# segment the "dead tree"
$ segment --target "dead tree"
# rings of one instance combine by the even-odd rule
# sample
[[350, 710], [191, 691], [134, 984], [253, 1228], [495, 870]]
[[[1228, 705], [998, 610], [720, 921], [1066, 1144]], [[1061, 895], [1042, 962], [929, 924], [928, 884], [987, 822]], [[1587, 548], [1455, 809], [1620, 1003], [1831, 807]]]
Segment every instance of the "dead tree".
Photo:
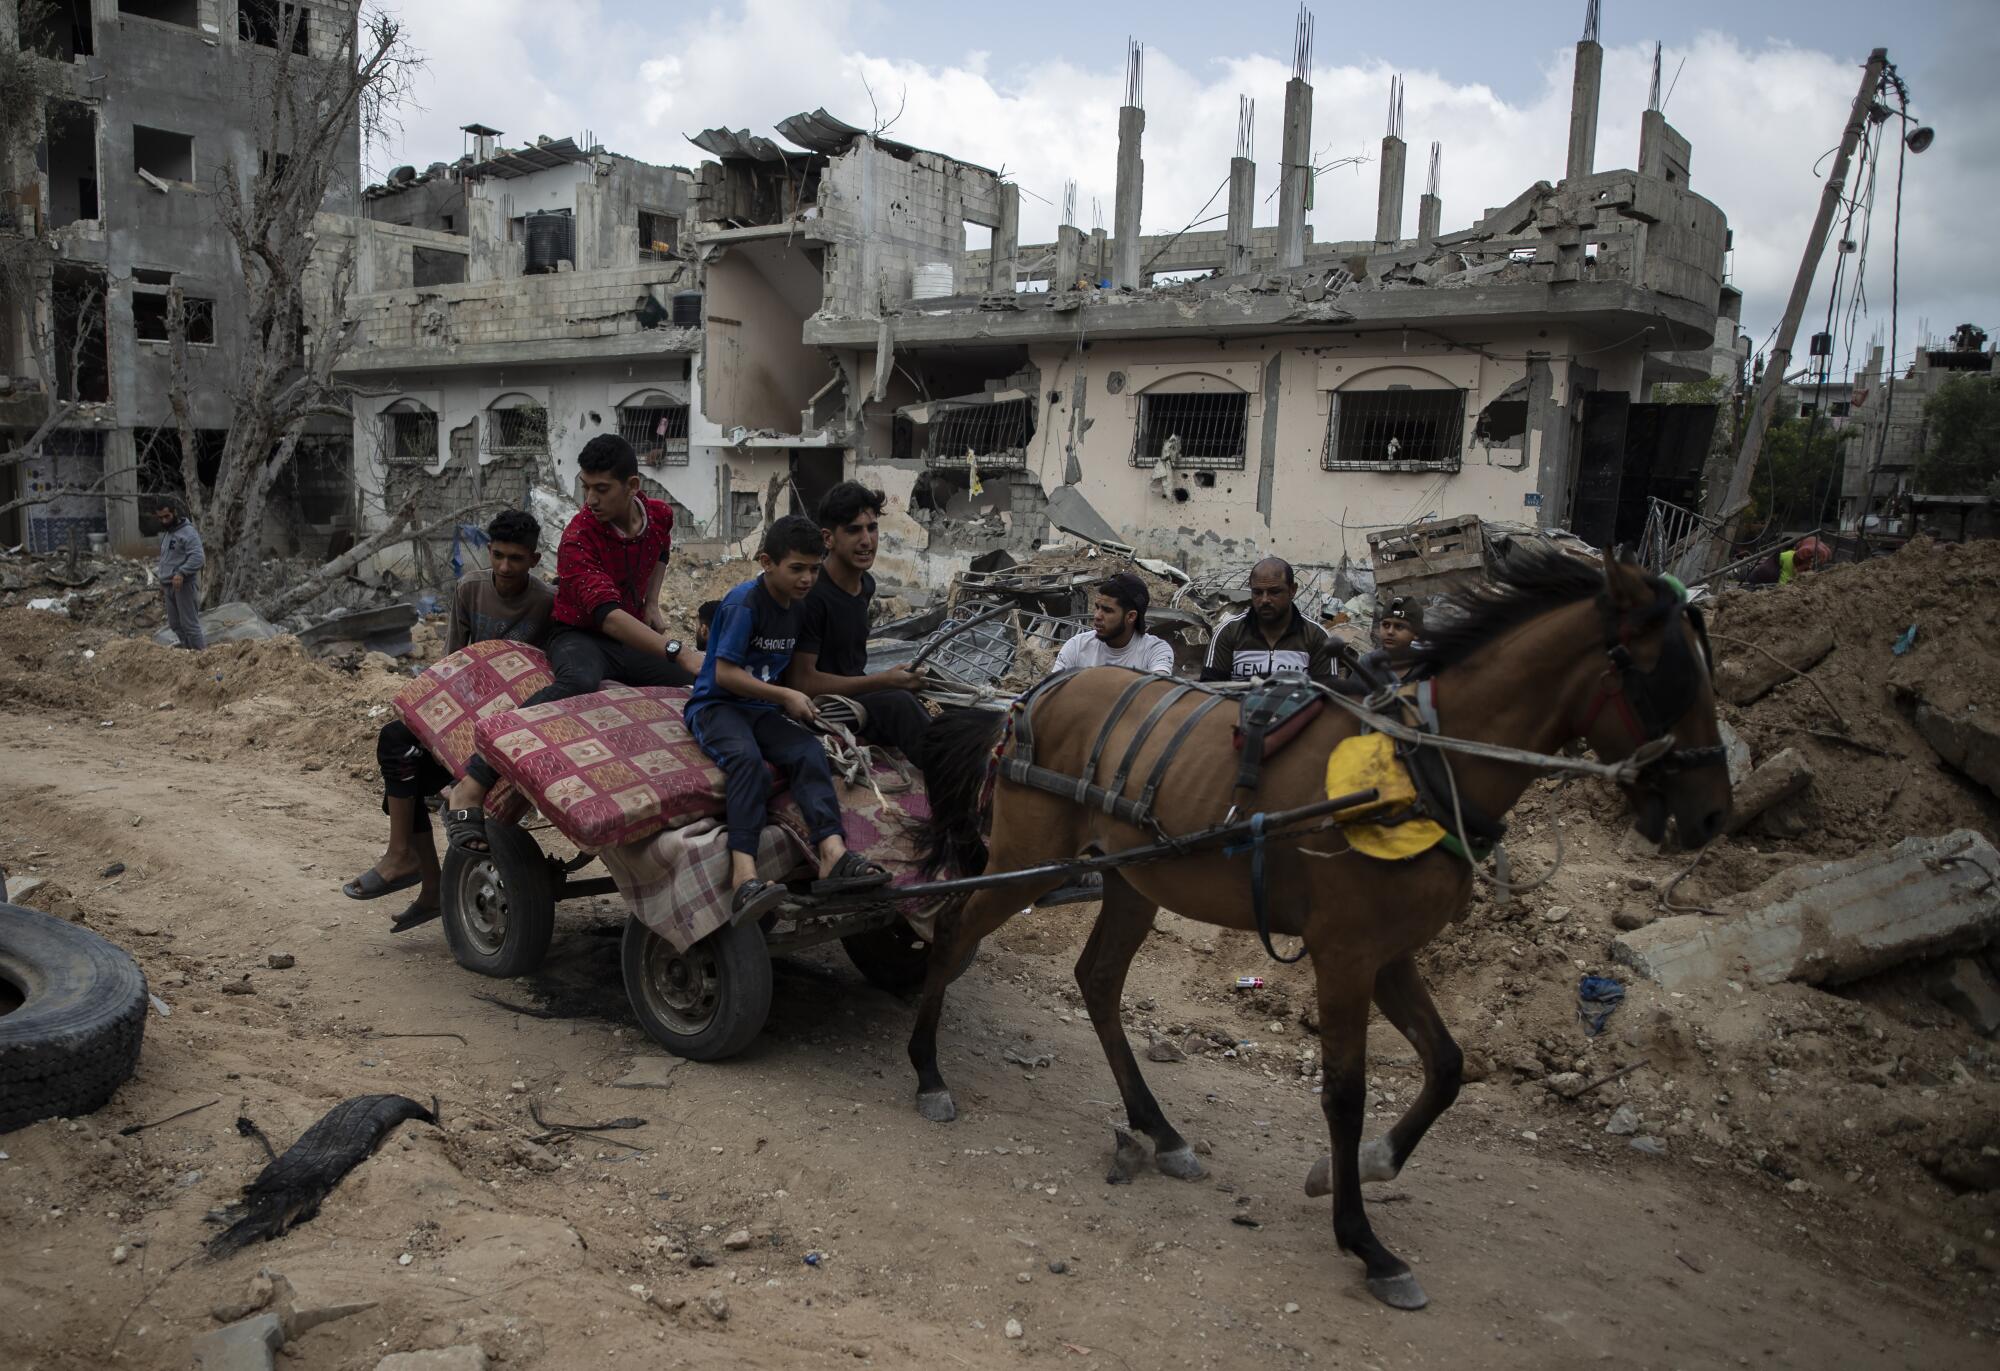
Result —
[[212, 197], [220, 227], [234, 248], [243, 287], [240, 357], [230, 386], [231, 422], [211, 486], [201, 481], [192, 400], [198, 381], [189, 366], [184, 311], [177, 292], [170, 295], [168, 325], [172, 379], [168, 397], [180, 436], [182, 479], [190, 510], [203, 532], [210, 569], [205, 592], [208, 603], [242, 598], [255, 570], [264, 518], [274, 486], [288, 472], [308, 424], [318, 417], [351, 421], [351, 408], [332, 376], [352, 340], [355, 326], [344, 317], [355, 268], [351, 245], [327, 245], [315, 230], [316, 218], [329, 193], [358, 169], [358, 148], [383, 134], [421, 64], [397, 18], [377, 12], [364, 13], [330, 45], [317, 45], [310, 55], [293, 53], [293, 26], [306, 21], [306, 7], [284, 6], [275, 47], [244, 66], [258, 96], [269, 145], [256, 167], [221, 166]]

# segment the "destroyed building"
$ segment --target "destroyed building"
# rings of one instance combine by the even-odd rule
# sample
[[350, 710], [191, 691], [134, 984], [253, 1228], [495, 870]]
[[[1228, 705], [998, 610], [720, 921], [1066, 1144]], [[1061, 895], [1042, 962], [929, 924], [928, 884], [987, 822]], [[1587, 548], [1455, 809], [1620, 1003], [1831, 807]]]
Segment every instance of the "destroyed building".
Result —
[[[1995, 376], [1995, 347], [1977, 326], [1963, 324], [1947, 337], [1927, 340], [1901, 375], [1890, 376], [1881, 347], [1873, 348], [1868, 368], [1852, 382], [1849, 418], [1854, 434], [1843, 450], [1839, 518], [1841, 530], [1910, 535], [1927, 526], [1946, 536], [1989, 536], [1995, 527], [1994, 502], [1988, 494], [1948, 494], [1920, 489], [1917, 467], [1927, 442], [1926, 405], [1945, 383], [1957, 376]], [[1845, 387], [1840, 399], [1850, 399]]]
[[[39, 24], [20, 32], [12, 4], [0, 22], [0, 40], [58, 63], [58, 88], [1, 172], [0, 248], [32, 278], [0, 291], [0, 451], [14, 451], [60, 407], [60, 422], [26, 461], [0, 466], [0, 506], [39, 493], [84, 489], [0, 514], [0, 541], [48, 551], [97, 534], [118, 551], [142, 555], [158, 530], [136, 496], [182, 489], [181, 443], [169, 402], [168, 297], [174, 287], [185, 296], [193, 426], [204, 472], [214, 472], [231, 420], [231, 390], [243, 344], [243, 289], [232, 246], [217, 225], [212, 203], [218, 177], [230, 171], [245, 188], [268, 157], [259, 91], [283, 37], [295, 61], [336, 51], [356, 21], [352, 0], [321, 0], [280, 10], [274, 0], [58, 0], [30, 14]], [[274, 507], [273, 545], [320, 542], [351, 522], [350, 444], [345, 423], [329, 419], [304, 439]], [[326, 210], [351, 215], [359, 182], [359, 137], [342, 150]]]

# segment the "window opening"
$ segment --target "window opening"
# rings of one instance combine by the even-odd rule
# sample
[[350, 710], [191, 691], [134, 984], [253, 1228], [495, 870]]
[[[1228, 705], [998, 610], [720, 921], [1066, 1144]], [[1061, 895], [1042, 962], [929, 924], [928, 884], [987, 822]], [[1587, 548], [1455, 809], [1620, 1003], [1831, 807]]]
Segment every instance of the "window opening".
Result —
[[641, 209], [638, 213], [639, 258], [643, 261], [658, 261], [672, 259], [676, 253], [678, 222], [673, 216], [661, 212]]
[[21, 35], [21, 46], [58, 62], [72, 62], [78, 57], [95, 54], [90, 0], [45, 0], [41, 5], [23, 5], [20, 18], [25, 28]]
[[169, 181], [192, 182], [195, 176], [194, 157], [194, 141], [191, 135], [134, 125], [133, 129], [134, 169]]
[[412, 281], [414, 286], [419, 287], [465, 283], [467, 279], [467, 255], [461, 252], [417, 246], [412, 249]]
[[547, 451], [548, 431], [547, 411], [542, 407], [531, 403], [489, 411], [487, 452], [525, 452], [540, 453]]
[[1035, 430], [1031, 401], [1023, 399], [993, 403], [973, 401], [933, 403], [924, 452], [926, 465], [933, 469], [966, 469], [969, 464], [969, 454], [976, 456], [978, 467], [983, 471], [1026, 469], [1028, 444]]
[[308, 54], [310, 22], [306, 7], [272, 0], [238, 0], [238, 27], [240, 40], [276, 50], [289, 31], [289, 44], [291, 52], [301, 55]]
[[344, 435], [308, 434], [298, 438], [288, 475], [292, 486], [292, 508], [301, 523], [321, 527], [348, 522], [352, 493], [352, 438]]
[[689, 405], [672, 404], [661, 401], [641, 406], [620, 406], [617, 412], [620, 436], [632, 445], [641, 463], [648, 466], [685, 466], [689, 464]]
[[100, 216], [96, 118], [87, 105], [68, 101], [50, 101], [47, 107], [48, 174], [50, 190], [49, 225], [57, 228], [81, 220], [97, 220]]
[[1141, 395], [1132, 464], [1147, 468], [1164, 459], [1178, 469], [1242, 470], [1245, 466], [1248, 394], [1241, 392], [1150, 392]]
[[105, 327], [106, 274], [102, 269], [80, 264], [59, 264], [52, 273], [52, 302], [55, 319], [55, 356], [51, 359], [56, 371], [58, 399], [91, 404], [110, 400]]
[[1458, 470], [1461, 464], [1465, 392], [1456, 388], [1420, 390], [1397, 386], [1384, 391], [1334, 392], [1321, 464], [1324, 470]]
[[393, 409], [382, 413], [382, 446], [390, 462], [407, 462], [427, 465], [436, 460], [438, 449], [438, 418], [435, 412], [421, 409]]
[[121, 14], [192, 28], [198, 26], [198, 0], [119, 0], [118, 9]]
[[[169, 319], [169, 297], [163, 293], [145, 290], [135, 290], [132, 295], [132, 309], [135, 335], [140, 341], [170, 342]], [[214, 343], [214, 301], [208, 298], [183, 296], [185, 340], [191, 344], [210, 345]]]

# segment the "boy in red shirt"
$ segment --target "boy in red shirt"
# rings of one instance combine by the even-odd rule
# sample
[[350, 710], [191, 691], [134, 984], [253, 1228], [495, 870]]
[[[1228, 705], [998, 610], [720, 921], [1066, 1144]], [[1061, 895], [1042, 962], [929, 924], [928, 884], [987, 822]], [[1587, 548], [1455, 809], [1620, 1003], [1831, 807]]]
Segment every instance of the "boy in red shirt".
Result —
[[[672, 507], [642, 494], [634, 449], [618, 435], [601, 434], [585, 445], [578, 458], [584, 507], [567, 525], [559, 545], [553, 627], [546, 649], [555, 680], [523, 703], [533, 705], [595, 692], [607, 679], [631, 686], [690, 686], [701, 658], [667, 633], [658, 595], [671, 547]], [[484, 798], [498, 776], [482, 757], [475, 756], [451, 792], [446, 819], [449, 842], [470, 852], [486, 852]]]

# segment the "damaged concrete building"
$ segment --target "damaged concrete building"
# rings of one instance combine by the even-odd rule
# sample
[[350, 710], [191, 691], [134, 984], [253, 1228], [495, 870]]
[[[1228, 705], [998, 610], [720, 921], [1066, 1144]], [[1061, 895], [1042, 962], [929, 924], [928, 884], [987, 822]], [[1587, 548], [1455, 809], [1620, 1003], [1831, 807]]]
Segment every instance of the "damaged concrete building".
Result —
[[[191, 413], [203, 475], [213, 474], [232, 418], [232, 389], [244, 342], [244, 292], [235, 254], [211, 206], [221, 175], [246, 188], [271, 153], [261, 115], [280, 38], [297, 61], [337, 51], [356, 23], [353, 0], [278, 5], [274, 0], [56, 0], [32, 10], [25, 32], [13, 5], [1, 6], [0, 41], [52, 61], [57, 86], [24, 139], [7, 137], [0, 172], [0, 256], [25, 279], [0, 284], [0, 452], [28, 441], [56, 407], [66, 407], [53, 431], [23, 462], [0, 466], [0, 506], [45, 492], [50, 497], [0, 515], [0, 541], [47, 552], [96, 534], [121, 553], [144, 554], [159, 530], [136, 496], [182, 489], [181, 443], [169, 402], [168, 292], [178, 287], [186, 301]], [[352, 519], [347, 425], [331, 418], [310, 430], [272, 508], [271, 547], [317, 551]], [[327, 220], [352, 214], [359, 185], [359, 137], [340, 148], [325, 207]]]

